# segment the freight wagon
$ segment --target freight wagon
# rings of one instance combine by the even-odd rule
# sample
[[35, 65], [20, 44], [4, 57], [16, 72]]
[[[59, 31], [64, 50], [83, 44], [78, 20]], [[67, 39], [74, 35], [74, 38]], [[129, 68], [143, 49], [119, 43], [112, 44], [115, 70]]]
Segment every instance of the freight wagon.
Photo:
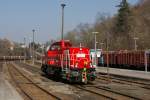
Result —
[[[108, 54], [108, 63], [109, 67], [113, 67], [122, 68], [134, 69], [147, 70], [147, 69], [150, 70], [150, 51], [131, 51], [124, 50], [120, 51], [112, 51], [106, 52], [105, 50], [102, 54], [104, 61], [103, 59], [104, 63], [104, 66], [107, 66], [107, 52]], [[100, 64], [102, 63], [98, 62], [99, 65], [102, 65]], [[100, 60], [102, 58], [98, 58], [100, 62]]]

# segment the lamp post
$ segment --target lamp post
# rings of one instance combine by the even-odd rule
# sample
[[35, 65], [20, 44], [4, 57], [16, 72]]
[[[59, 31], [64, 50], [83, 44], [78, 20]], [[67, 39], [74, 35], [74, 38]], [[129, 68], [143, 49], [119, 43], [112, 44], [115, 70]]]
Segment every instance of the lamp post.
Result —
[[32, 54], [32, 63], [34, 66], [34, 41], [35, 29], [32, 30], [33, 34], [33, 41]]
[[29, 45], [30, 55], [31, 61], [32, 59], [32, 50], [31, 43], [32, 39], [33, 38], [29, 37]]
[[26, 38], [24, 36], [24, 62], [25, 64], [26, 56]]
[[146, 50], [145, 52], [144, 57], [145, 61], [144, 59], [145, 67], [145, 72], [149, 71], [148, 70], [147, 68], [148, 66], [148, 62], [147, 64], [148, 60], [147, 62], [148, 57], [147, 56], [148, 52]]
[[61, 37], [62, 41], [64, 37], [63, 38], [64, 28], [64, 8], [66, 5], [65, 4], [61, 4], [62, 8], [62, 24]]
[[95, 68], [97, 64], [96, 63], [97, 53], [97, 49], [96, 45], [97, 47], [96, 43], [97, 45], [96, 34], [100, 33], [98, 32], [91, 32], [94, 34], [95, 40], [95, 58], [94, 63], [95, 61]]
[[136, 52], [137, 49], [137, 40], [140, 38], [137, 37], [132, 38], [134, 39], [134, 48]]
[[107, 72], [108, 78], [107, 76], [108, 80], [108, 84], [112, 82], [110, 77], [109, 70], [109, 42], [108, 44], [109, 40], [109, 34], [110, 33], [106, 32], [106, 62], [107, 68]]

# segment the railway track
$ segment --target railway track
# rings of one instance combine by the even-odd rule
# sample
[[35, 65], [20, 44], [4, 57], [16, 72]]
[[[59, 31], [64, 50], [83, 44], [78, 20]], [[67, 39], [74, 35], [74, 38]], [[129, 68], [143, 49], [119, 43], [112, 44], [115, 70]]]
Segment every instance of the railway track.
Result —
[[[69, 86], [74, 87], [77, 89], [77, 88], [83, 91], [87, 92], [91, 95], [94, 95], [99, 98], [106, 100], [108, 99], [109, 100], [115, 100], [112, 98], [99, 93], [93, 91], [87, 90], [77, 86], [71, 85], [69, 83]], [[30, 65], [30, 67], [25, 64], [22, 64], [23, 67], [30, 71], [35, 73], [40, 72], [40, 70], [40, 69], [36, 67], [31, 67]], [[20, 65], [19, 62], [18, 64]], [[38, 69], [39, 71], [37, 71]], [[45, 78], [44, 79], [45, 81]], [[47, 78], [46, 77], [46, 79], [47, 79]], [[96, 98], [96, 100], [97, 100], [97, 99]]]
[[[129, 80], [129, 78], [126, 78], [126, 79], [122, 77], [123, 78], [116, 77], [111, 75], [110, 79], [111, 79], [112, 82], [121, 84], [134, 85], [135, 85], [142, 88], [150, 90], [150, 84], [147, 82], [143, 82], [139, 81], [139, 78], [137, 82], [134, 78], [134, 80], [132, 79]], [[33, 66], [27, 67], [26, 64], [21, 64], [28, 69], [30, 69], [32, 71], [36, 70], [34, 71], [39, 72], [41, 72], [39, 70], [41, 69], [36, 67], [33, 68]], [[103, 77], [98, 77], [98, 79], [108, 81], [108, 77], [105, 75], [103, 75], [99, 73], [98, 75], [102, 76]]]
[[97, 94], [97, 95], [105, 97], [106, 99], [113, 100], [141, 100], [138, 98], [129, 96], [129, 95], [122, 94], [117, 92], [115, 92], [111, 90], [106, 89], [101, 87], [89, 86], [91, 87], [87, 86], [88, 87], [81, 85], [82, 86], [78, 85], [77, 86], [73, 86], [75, 87], [82, 90], [95, 94]]
[[[79, 86], [69, 85], [72, 87], [74, 87], [86, 92], [89, 92], [92, 96], [93, 94], [99, 97], [100, 98], [102, 98], [106, 100], [107, 99], [111, 100], [109, 99], [113, 100], [114, 100], [114, 99], [110, 97], [96, 92], [88, 90], [89, 89], [85, 89]], [[26, 64], [22, 64], [22, 66], [26, 68], [32, 72], [34, 71], [34, 73], [39, 72], [38, 70], [41, 70], [39, 68], [35, 67], [30, 67], [32, 66], [28, 67]], [[18, 64], [19, 64], [19, 63], [18, 62]]]
[[[122, 84], [132, 85], [140, 87], [145, 89], [150, 90], [150, 84], [147, 82], [143, 82], [139, 80], [138, 81], [134, 79], [130, 80], [132, 79], [126, 79], [128, 78], [124, 79], [126, 78], [121, 78], [113, 76], [111, 76], [110, 79], [112, 82]], [[102, 75], [100, 73], [98, 79], [108, 81], [108, 76]]]
[[[81, 85], [83, 86], [79, 85], [71, 85], [71, 86], [81, 90], [84, 91], [88, 92], [92, 95], [97, 95], [97, 96], [105, 99], [109, 99], [114, 100], [119, 99], [130, 100], [128, 99], [133, 100], [131, 99], [136, 100], [140, 100], [140, 99], [133, 96], [132, 96], [125, 94], [114, 91], [110, 89], [104, 88], [106, 87], [92, 85], [88, 86], [90, 85]], [[30, 72], [35, 71], [34, 73], [38, 72], [36, 71], [41, 69], [38, 68], [36, 67], [31, 67], [30, 65], [29, 69], [28, 66], [24, 64], [23, 65], [26, 69], [27, 67], [27, 70], [32, 71]], [[35, 68], [37, 70], [32, 70]]]
[[12, 65], [8, 65], [8, 70], [12, 79], [15, 83], [17, 86], [26, 97], [30, 100], [61, 100], [61, 98], [60, 98], [46, 90], [42, 88], [36, 83], [34, 83], [31, 79], [24, 75], [21, 71], [11, 64]]
[[2, 72], [3, 68], [1, 61], [0, 64], [0, 74]]
[[40, 67], [36, 67], [25, 63], [18, 63], [20, 62], [16, 63], [18, 65], [28, 70], [33, 73], [41, 73], [41, 71]]

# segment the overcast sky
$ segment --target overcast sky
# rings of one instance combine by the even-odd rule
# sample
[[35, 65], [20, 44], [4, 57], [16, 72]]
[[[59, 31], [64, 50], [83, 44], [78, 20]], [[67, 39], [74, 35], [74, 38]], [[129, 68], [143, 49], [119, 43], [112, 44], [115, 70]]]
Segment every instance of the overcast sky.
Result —
[[[118, 5], [121, 0], [62, 0], [12, 0], [0, 0], [0, 38], [7, 38], [14, 41], [21, 42], [22, 42], [24, 37], [26, 37], [27, 41], [31, 40], [32, 33], [32, 29], [36, 29], [36, 33], [35, 40], [39, 42], [44, 42], [51, 39], [55, 39], [60, 37], [61, 23], [61, 10], [60, 3], [65, 2], [67, 6], [65, 8], [65, 24], [64, 33], [66, 33], [70, 30], [74, 29], [78, 24], [83, 23], [93, 23], [95, 20], [97, 13], [107, 13], [112, 16], [116, 13], [118, 8], [114, 6]], [[135, 4], [139, 0], [128, 0], [131, 5]]]

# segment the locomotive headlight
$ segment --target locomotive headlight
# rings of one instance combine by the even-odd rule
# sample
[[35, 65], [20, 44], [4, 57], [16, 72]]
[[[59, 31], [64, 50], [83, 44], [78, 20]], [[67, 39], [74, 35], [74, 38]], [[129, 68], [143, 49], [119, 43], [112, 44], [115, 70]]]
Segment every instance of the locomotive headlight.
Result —
[[86, 68], [84, 68], [83, 71], [86, 72]]
[[78, 65], [78, 62], [76, 62], [75, 66], [77, 69]]
[[90, 65], [91, 69], [93, 66], [91, 62]]
[[89, 62], [90, 64], [91, 69], [93, 66], [91, 61]]

